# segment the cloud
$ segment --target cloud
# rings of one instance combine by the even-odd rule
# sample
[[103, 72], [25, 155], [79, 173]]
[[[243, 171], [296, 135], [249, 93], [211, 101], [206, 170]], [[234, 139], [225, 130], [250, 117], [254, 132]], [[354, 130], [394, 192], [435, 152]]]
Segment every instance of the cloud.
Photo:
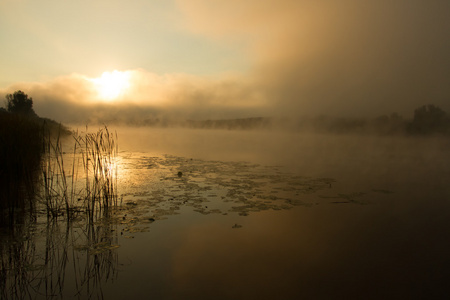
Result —
[[246, 73], [200, 76], [183, 73], [158, 74], [142, 69], [125, 70], [130, 79], [129, 88], [113, 101], [102, 101], [91, 79], [77, 73], [42, 82], [16, 84], [0, 91], [4, 94], [20, 89], [32, 96], [35, 102], [35, 109], [38, 114], [66, 122], [106, 119], [142, 119], [156, 117], [184, 119], [210, 119], [267, 116], [333, 115], [350, 116], [374, 116], [396, 112], [408, 116], [420, 105], [433, 103], [450, 112], [450, 41], [447, 36], [450, 31], [449, 1], [397, 0], [362, 1], [352, 0], [333, 1], [269, 0], [226, 1], [216, 0], [176, 0], [181, 17], [177, 25], [188, 33], [215, 41], [241, 47], [243, 55], [251, 67]]
[[450, 68], [450, 43], [448, 37], [450, 30], [450, 20], [448, 16], [450, 1], [399, 0], [361, 1], [353, 0], [333, 1], [325, 0], [311, 1], [277, 0], [222, 1], [216, 0], [177, 0], [185, 16], [184, 20], [188, 30], [215, 39], [232, 41], [245, 40], [247, 45], [247, 55], [253, 62], [252, 76], [259, 81], [260, 90], [272, 103], [274, 110], [282, 114], [320, 114], [369, 114], [396, 111], [409, 112], [419, 105], [432, 102], [448, 108]]
[[252, 85], [251, 81], [236, 75], [222, 76], [215, 78], [200, 77], [187, 74], [168, 74], [160, 75], [146, 71], [142, 69], [122, 71], [129, 80], [127, 87], [116, 99], [106, 100], [101, 98], [102, 92], [99, 88], [99, 80], [76, 74], [60, 77], [44, 82], [30, 82], [18, 83], [0, 91], [2, 96], [20, 89], [33, 98], [35, 112], [41, 116], [51, 118], [62, 122], [77, 123], [114, 120], [133, 121], [138, 122], [148, 118], [187, 119], [229, 118], [253, 116], [259, 116], [264, 110], [265, 104], [263, 98]]

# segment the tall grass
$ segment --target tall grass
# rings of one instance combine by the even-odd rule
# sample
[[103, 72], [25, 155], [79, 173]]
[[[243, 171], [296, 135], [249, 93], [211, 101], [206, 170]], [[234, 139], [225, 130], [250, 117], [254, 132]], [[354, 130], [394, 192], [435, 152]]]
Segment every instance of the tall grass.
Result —
[[[40, 119], [32, 118], [16, 114], [0, 113], [0, 226], [7, 226], [11, 227], [25, 217], [24, 211], [32, 213], [37, 200], [44, 204], [47, 214], [51, 218], [57, 218], [63, 216], [70, 218], [79, 212], [85, 212], [91, 220], [98, 214], [118, 205], [117, 188], [117, 173], [116, 158], [118, 151], [117, 134], [110, 132], [106, 126], [94, 132], [75, 133], [70, 137], [66, 136], [67, 131], [64, 127], [60, 126], [59, 130], [55, 130], [55, 124], [48, 124]], [[63, 147], [71, 144], [73, 148], [69, 154], [64, 151]]]
[[[30, 119], [10, 114], [0, 115], [0, 209], [0, 218], [4, 218], [10, 226], [7, 235], [0, 234], [0, 299], [29, 299], [37, 297], [54, 298], [63, 298], [63, 294], [67, 294], [64, 284], [66, 270], [70, 268], [74, 269], [76, 290], [71, 292], [80, 298], [103, 298], [101, 285], [117, 275], [117, 254], [114, 250], [118, 247], [117, 231], [112, 222], [95, 222], [112, 208], [118, 205], [117, 188], [117, 172], [116, 157], [118, 152], [117, 133], [112, 133], [105, 127], [95, 132], [75, 133], [70, 137], [54, 134], [54, 130], [40, 124]], [[43, 208], [47, 213], [46, 235], [43, 246], [40, 237], [33, 234], [33, 227], [40, 216], [35, 208]], [[85, 228], [80, 227], [80, 223], [71, 222], [78, 216], [83, 217]], [[64, 149], [72, 146], [71, 151], [65, 153]]]
[[117, 206], [118, 202], [117, 191], [117, 172], [116, 157], [118, 152], [117, 135], [110, 132], [106, 126], [93, 133], [86, 132], [81, 134], [77, 132], [73, 134], [73, 149], [71, 156], [63, 151], [62, 141], [60, 137], [53, 138], [49, 137], [45, 141], [45, 157], [42, 169], [43, 196], [48, 215], [55, 218], [65, 215], [70, 218], [76, 213], [85, 212], [91, 220], [99, 213], [108, 211], [109, 208]]
[[47, 212], [47, 213], [53, 217], [57, 217], [64, 212], [69, 213], [73, 199], [69, 199], [67, 178], [64, 166], [64, 153], [62, 149], [62, 143], [59, 133], [54, 139], [48, 131], [43, 141], [44, 157], [42, 164], [42, 177], [43, 191]]
[[116, 133], [111, 133], [106, 126], [94, 133], [85, 133], [85, 135], [78, 135], [74, 137], [81, 152], [85, 179], [85, 205], [89, 213], [93, 215], [99, 209], [107, 210], [111, 207], [117, 206], [118, 202], [117, 189], [117, 168], [116, 159], [118, 151], [117, 137]]

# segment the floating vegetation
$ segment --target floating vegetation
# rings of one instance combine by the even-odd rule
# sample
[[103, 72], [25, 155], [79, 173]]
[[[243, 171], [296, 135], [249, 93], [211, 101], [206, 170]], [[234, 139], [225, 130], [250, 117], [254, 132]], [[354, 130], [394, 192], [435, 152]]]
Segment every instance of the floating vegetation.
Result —
[[[282, 172], [280, 167], [263, 166], [242, 162], [206, 161], [198, 159], [191, 159], [168, 155], [158, 157], [136, 156], [123, 157], [122, 167], [140, 175], [128, 178], [132, 184], [120, 187], [124, 192], [123, 197], [127, 199], [126, 208], [131, 215], [135, 211], [139, 211], [139, 222], [143, 223], [146, 217], [159, 220], [171, 215], [179, 214], [183, 208], [190, 207], [192, 211], [204, 215], [214, 214], [225, 215], [232, 213], [242, 216], [247, 216], [253, 213], [270, 210], [288, 210], [298, 206], [310, 207], [318, 204], [318, 199], [331, 199], [331, 204], [344, 203], [364, 204], [362, 197], [367, 193], [339, 193], [333, 192], [332, 185], [336, 183], [335, 179], [324, 177], [317, 178], [301, 176], [292, 173]], [[151, 170], [145, 168], [149, 165], [159, 167]], [[318, 196], [313, 195], [320, 191], [324, 195]]]

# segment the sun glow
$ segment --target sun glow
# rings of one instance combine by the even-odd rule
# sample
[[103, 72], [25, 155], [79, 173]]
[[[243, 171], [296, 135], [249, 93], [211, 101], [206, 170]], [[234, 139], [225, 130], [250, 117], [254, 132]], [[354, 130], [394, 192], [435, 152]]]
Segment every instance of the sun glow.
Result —
[[99, 96], [102, 100], [106, 100], [110, 101], [118, 98], [123, 95], [130, 86], [129, 79], [130, 77], [128, 72], [122, 72], [115, 70], [112, 72], [105, 72], [98, 78], [90, 79], [94, 84]]

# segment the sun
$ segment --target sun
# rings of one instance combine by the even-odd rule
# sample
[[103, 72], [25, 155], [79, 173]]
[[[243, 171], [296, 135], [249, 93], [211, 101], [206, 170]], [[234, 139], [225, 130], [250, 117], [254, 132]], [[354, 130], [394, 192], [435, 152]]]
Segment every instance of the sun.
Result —
[[130, 84], [129, 81], [129, 77], [130, 77], [128, 72], [123, 72], [115, 70], [111, 72], [104, 72], [99, 78], [95, 78], [91, 79], [94, 84], [100, 98], [103, 100], [111, 101], [116, 99], [123, 95], [125, 91], [129, 88]]

